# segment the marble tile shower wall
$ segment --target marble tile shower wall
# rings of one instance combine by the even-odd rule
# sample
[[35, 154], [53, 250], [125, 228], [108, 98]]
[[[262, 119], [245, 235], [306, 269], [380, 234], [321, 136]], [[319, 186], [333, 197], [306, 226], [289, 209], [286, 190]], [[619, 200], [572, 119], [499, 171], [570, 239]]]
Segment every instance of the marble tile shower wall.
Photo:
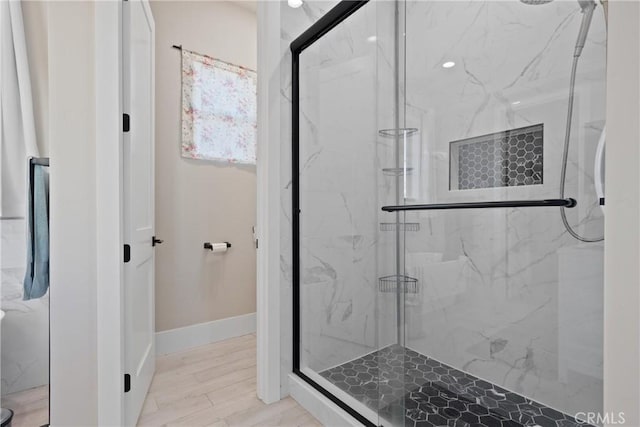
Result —
[[[603, 247], [601, 243], [581, 244], [566, 234], [557, 209], [513, 209], [410, 214], [407, 221], [421, 222], [421, 232], [406, 234], [406, 272], [420, 280], [423, 293], [406, 299], [408, 345], [419, 352], [568, 413], [602, 409], [602, 313]], [[518, 2], [407, 2], [407, 125], [421, 129], [411, 141], [415, 174], [408, 177], [408, 197], [424, 202], [436, 202], [554, 198], [558, 196], [571, 60], [581, 17], [577, 2], [556, 2], [535, 8]], [[601, 9], [597, 11], [580, 64], [567, 181], [567, 195], [578, 199], [578, 207], [568, 213], [569, 221], [585, 236], [603, 235], [602, 215], [593, 184], [594, 152], [603, 127], [606, 33]], [[449, 191], [449, 146], [452, 141], [544, 123], [544, 182], [540, 185]], [[458, 63], [453, 69], [443, 69], [441, 63], [450, 60]]]
[[0, 220], [1, 254], [1, 308], [6, 314], [1, 323], [1, 368], [0, 366], [1, 382], [0, 390], [3, 395], [20, 391], [48, 383], [49, 356], [49, 304], [48, 294], [42, 298], [29, 301], [23, 301], [22, 283], [24, 278], [26, 261], [25, 226], [23, 219]]
[[301, 294], [302, 365], [318, 371], [358, 356], [375, 348], [376, 338], [375, 312], [377, 275], [376, 258], [378, 224], [376, 188], [376, 85], [375, 44], [367, 42], [367, 37], [375, 32], [375, 16], [368, 7], [350, 19], [349, 25], [341, 25], [316, 42], [302, 53], [300, 64], [301, 160], [300, 195]]

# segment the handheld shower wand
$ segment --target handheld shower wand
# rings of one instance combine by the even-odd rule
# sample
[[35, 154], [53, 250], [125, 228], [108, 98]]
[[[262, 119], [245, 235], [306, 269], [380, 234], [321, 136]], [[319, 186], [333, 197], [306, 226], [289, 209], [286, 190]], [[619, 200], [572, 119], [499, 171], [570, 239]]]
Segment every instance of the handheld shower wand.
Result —
[[574, 57], [578, 57], [580, 56], [585, 45], [590, 25], [592, 21], [594, 11], [596, 7], [596, 2], [593, 0], [577, 0], [582, 10], [583, 16], [574, 52]]
[[[580, 28], [575, 46], [570, 77], [567, 117], [564, 140], [563, 154], [561, 166], [560, 183], [560, 198], [565, 198], [565, 193], [567, 169], [571, 131], [577, 70], [579, 58], [585, 45], [591, 22], [593, 17], [593, 13], [597, 5], [596, 0], [577, 0], [580, 6], [583, 15]], [[563, 225], [569, 234], [576, 239], [583, 242], [598, 242], [604, 240], [604, 236], [592, 237], [585, 237], [576, 232], [568, 222], [564, 208], [560, 208], [560, 213]], [[520, 0], [523, 4], [534, 5], [546, 4], [553, 0]]]

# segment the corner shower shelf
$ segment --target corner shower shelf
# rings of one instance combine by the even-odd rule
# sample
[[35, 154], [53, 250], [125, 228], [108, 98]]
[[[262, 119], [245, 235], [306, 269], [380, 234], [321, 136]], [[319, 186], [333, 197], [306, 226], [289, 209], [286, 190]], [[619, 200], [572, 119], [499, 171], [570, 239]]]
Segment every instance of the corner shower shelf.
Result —
[[[420, 223], [399, 223], [399, 229], [405, 231], [420, 231]], [[380, 231], [396, 231], [396, 223], [380, 223]]]
[[417, 279], [407, 276], [401, 275], [399, 276], [395, 275], [390, 276], [386, 276], [379, 278], [379, 292], [389, 293], [396, 292], [399, 285], [401, 288], [400, 292], [403, 293], [414, 294], [418, 293], [418, 283]]
[[391, 137], [409, 136], [414, 134], [418, 132], [418, 128], [392, 128], [390, 129], [382, 129], [378, 131], [380, 136]]
[[383, 168], [382, 171], [384, 175], [391, 176], [400, 176], [405, 174], [406, 173], [408, 175], [412, 173], [413, 168]]

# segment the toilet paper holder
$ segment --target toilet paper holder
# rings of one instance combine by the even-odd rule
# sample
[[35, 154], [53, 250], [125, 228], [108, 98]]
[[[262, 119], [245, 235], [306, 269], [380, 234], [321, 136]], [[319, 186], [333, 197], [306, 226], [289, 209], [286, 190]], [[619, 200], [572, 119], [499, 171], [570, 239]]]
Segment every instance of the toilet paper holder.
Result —
[[[213, 251], [213, 246], [211, 242], [205, 242], [204, 245], [204, 249], [208, 249], [212, 251]], [[227, 248], [231, 248], [231, 243], [227, 242], [223, 242], [221, 243], [225, 243]]]

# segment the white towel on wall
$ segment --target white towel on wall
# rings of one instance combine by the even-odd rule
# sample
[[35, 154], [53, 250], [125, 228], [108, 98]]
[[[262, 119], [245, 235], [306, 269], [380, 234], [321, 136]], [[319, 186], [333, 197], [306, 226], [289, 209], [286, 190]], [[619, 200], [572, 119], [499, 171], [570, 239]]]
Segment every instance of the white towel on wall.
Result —
[[27, 188], [26, 189], [27, 157], [38, 156], [33, 109], [32, 95], [21, 2], [17, 0], [1, 0], [0, 5], [0, 198], [0, 217], [25, 217]]

